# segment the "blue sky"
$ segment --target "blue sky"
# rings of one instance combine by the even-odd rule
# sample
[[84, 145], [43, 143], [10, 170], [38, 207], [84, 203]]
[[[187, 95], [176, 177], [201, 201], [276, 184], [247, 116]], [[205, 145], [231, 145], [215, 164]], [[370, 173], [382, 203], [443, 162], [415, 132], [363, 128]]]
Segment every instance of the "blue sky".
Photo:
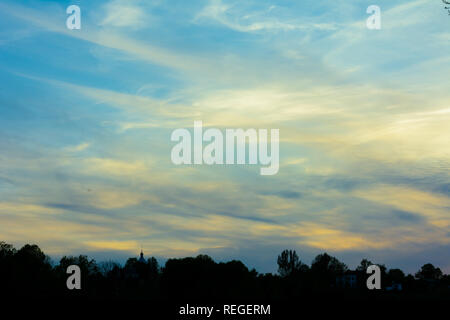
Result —
[[[4, 1], [0, 2], [0, 238], [17, 246], [34, 241], [52, 256], [82, 253], [101, 259], [136, 256], [142, 246], [147, 254], [163, 258], [207, 253], [219, 260], [239, 259], [263, 272], [276, 271], [276, 255], [284, 248], [295, 248], [304, 262], [309, 263], [316, 254], [326, 251], [354, 266], [364, 257], [412, 272], [428, 261], [450, 273], [450, 161], [449, 18], [441, 1], [227, 1], [223, 0], [183, 1]], [[175, 166], [170, 162], [171, 132], [177, 128], [192, 128], [194, 120], [201, 120], [205, 126], [219, 128], [280, 128], [280, 172], [274, 176], [259, 176], [259, 166]], [[66, 29], [66, 7], [72, 4], [81, 6], [82, 30]], [[373, 4], [381, 6], [381, 30], [366, 29], [367, 7]]]

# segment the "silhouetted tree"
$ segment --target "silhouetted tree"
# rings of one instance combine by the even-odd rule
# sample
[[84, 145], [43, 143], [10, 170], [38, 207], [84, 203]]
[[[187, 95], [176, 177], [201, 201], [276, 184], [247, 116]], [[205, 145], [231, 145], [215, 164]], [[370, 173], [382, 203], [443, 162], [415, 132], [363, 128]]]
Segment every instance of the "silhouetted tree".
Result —
[[214, 271], [215, 263], [208, 255], [199, 255], [195, 258], [169, 259], [166, 263], [162, 273], [163, 288], [167, 297], [174, 298], [180, 298], [195, 297], [199, 298], [212, 296], [216, 288]]
[[13, 246], [2, 241], [0, 244], [0, 284], [1, 282], [0, 289], [0, 295], [7, 295], [12, 293], [7, 290], [13, 287], [14, 257], [15, 253], [16, 255], [16, 250]]
[[156, 258], [154, 257], [150, 257], [149, 259], [148, 257], [147, 263], [149, 272], [152, 277], [156, 277], [158, 274], [160, 270], [158, 262]]
[[365, 259], [361, 259], [363, 260], [361, 261], [359, 266], [357, 266], [356, 270], [362, 272], [364, 272], [365, 273], [367, 269], [370, 265], [374, 265], [373, 264], [370, 260], [363, 258]]
[[403, 283], [405, 278], [405, 275], [402, 270], [398, 269], [390, 269], [388, 273], [389, 280], [392, 282], [399, 283]]
[[5, 259], [5, 258], [13, 256], [16, 252], [16, 249], [13, 247], [14, 246], [3, 241], [0, 241], [0, 259]]
[[104, 261], [100, 263], [99, 263], [98, 267], [100, 272], [105, 276], [106, 276], [116, 268], [120, 267], [121, 266], [117, 263], [111, 260], [107, 261]]
[[18, 294], [23, 296], [38, 295], [42, 296], [47, 294], [52, 290], [53, 276], [49, 257], [45, 255], [37, 245], [32, 245], [26, 244], [14, 254], [13, 259], [12, 279], [16, 290], [19, 290]]
[[285, 250], [278, 256], [277, 260], [278, 268], [278, 272], [281, 277], [287, 277], [295, 274], [300, 271], [305, 271], [309, 268], [300, 261], [298, 256], [295, 250]]
[[348, 270], [347, 266], [336, 258], [331, 256], [325, 253], [316, 256], [311, 265], [311, 270], [313, 278], [314, 284], [314, 289], [322, 289], [329, 288], [334, 286], [336, 281], [336, 276], [344, 274]]
[[90, 276], [96, 275], [101, 272], [100, 271], [94, 259], [90, 259], [85, 255], [80, 255], [76, 257], [74, 256], [64, 256], [60, 259], [59, 266], [62, 269], [65, 273], [69, 265], [77, 265], [80, 267], [82, 274]]
[[336, 258], [331, 256], [326, 253], [320, 254], [313, 260], [311, 267], [311, 271], [318, 272], [324, 274], [329, 273], [335, 275], [342, 274], [349, 269], [344, 263], [340, 261]]
[[[36, 245], [25, 245], [19, 250], [4, 242], [0, 242], [0, 294], [15, 298], [20, 297], [84, 298], [145, 299], [180, 299], [184, 301], [196, 299], [217, 301], [230, 298], [237, 299], [296, 299], [300, 301], [311, 296], [323, 298], [328, 297], [334, 298], [344, 295], [354, 297], [373, 296], [374, 292], [369, 292], [362, 279], [360, 288], [349, 290], [336, 287], [336, 278], [347, 273], [348, 269], [344, 263], [326, 253], [316, 256], [310, 268], [302, 263], [294, 250], [284, 250], [277, 258], [280, 276], [272, 274], [258, 274], [255, 269], [249, 270], [240, 260], [216, 263], [211, 257], [204, 255], [179, 259], [169, 259], [161, 269], [155, 257], [144, 260], [130, 257], [123, 267], [111, 261], [97, 265], [94, 260], [82, 255], [76, 257], [64, 256], [55, 267], [51, 266], [49, 257]], [[401, 283], [404, 289], [400, 292], [391, 292], [388, 296], [398, 299], [403, 298], [431, 298], [450, 299], [450, 276], [442, 274], [441, 270], [431, 264], [425, 264], [417, 273], [415, 278], [411, 275], [405, 276], [401, 269], [391, 269], [386, 273], [385, 265], [379, 265], [383, 275], [389, 282], [382, 279], [382, 286], [388, 285], [392, 282]], [[77, 265], [81, 268], [82, 290], [67, 290], [66, 283], [68, 276], [66, 270], [69, 265]], [[364, 258], [355, 270], [364, 280], [367, 276], [366, 268], [374, 263]], [[377, 294], [385, 294], [381, 291]]]
[[416, 279], [427, 280], [437, 280], [441, 279], [443, 275], [442, 271], [438, 268], [434, 267], [432, 264], [428, 263], [428, 264], [423, 265], [419, 271], [415, 274]]

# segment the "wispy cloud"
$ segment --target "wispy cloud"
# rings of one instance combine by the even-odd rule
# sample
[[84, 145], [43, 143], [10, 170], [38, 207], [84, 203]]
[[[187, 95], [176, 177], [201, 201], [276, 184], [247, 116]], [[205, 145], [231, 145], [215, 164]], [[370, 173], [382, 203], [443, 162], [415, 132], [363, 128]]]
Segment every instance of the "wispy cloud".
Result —
[[82, 28], [79, 32], [72, 32], [57, 20], [54, 16], [65, 16], [62, 11], [58, 11], [53, 8], [48, 9], [54, 14], [53, 16], [47, 13], [15, 4], [7, 3], [9, 4], [0, 4], [2, 11], [6, 12], [13, 16], [28, 22], [40, 28], [43, 28], [48, 31], [62, 34], [66, 36], [90, 42], [105, 47], [122, 51], [136, 58], [179, 70], [188, 70], [201, 69], [205, 62], [200, 58], [179, 54], [172, 51], [131, 39], [125, 36], [105, 30], [93, 30], [86, 27]]
[[86, 142], [85, 142], [75, 146], [69, 146], [65, 148], [65, 151], [70, 152], [79, 152], [88, 149], [90, 147], [90, 143]]
[[[450, 241], [448, 233], [449, 138], [448, 45], [446, 38], [447, 15], [423, 0], [399, 4], [382, 0], [382, 30], [373, 33], [365, 28], [366, 10], [355, 2], [326, 2], [210, 1], [176, 2], [112, 1], [102, 4], [81, 2], [83, 22], [82, 30], [65, 29], [65, 8], [55, 1], [25, 6], [9, 0], [0, 4], [0, 16], [7, 21], [0, 51], [3, 89], [0, 94], [0, 234], [11, 243], [38, 242], [49, 253], [117, 251], [120, 256], [139, 250], [142, 244], [147, 253], [165, 256], [209, 252], [222, 257], [240, 258], [244, 254], [262, 270], [274, 271], [276, 251], [294, 246], [309, 258], [323, 249], [347, 258], [373, 256], [386, 263], [404, 260], [408, 271], [417, 267], [415, 255], [433, 251], [430, 257], [450, 268], [450, 261], [444, 257]], [[194, 120], [202, 120], [205, 127], [280, 128], [281, 168], [278, 175], [265, 180], [251, 166], [174, 166], [170, 161], [170, 132], [177, 127], [191, 128]]]
[[145, 12], [144, 8], [140, 7], [140, 1], [133, 1], [113, 0], [104, 5], [105, 11], [105, 16], [100, 23], [101, 26], [128, 27], [135, 29], [139, 29], [145, 27], [150, 19], [151, 19], [148, 14], [150, 14]]
[[337, 26], [333, 23], [301, 23], [296, 19], [277, 16], [276, 11], [276, 6], [272, 5], [268, 5], [264, 10], [251, 12], [246, 11], [243, 2], [225, 3], [220, 0], [210, 0], [208, 4], [196, 15], [194, 21], [198, 23], [202, 21], [213, 21], [233, 30], [241, 32], [253, 32], [264, 31], [268, 32], [287, 31], [298, 31], [315, 29], [320, 30], [335, 30]]

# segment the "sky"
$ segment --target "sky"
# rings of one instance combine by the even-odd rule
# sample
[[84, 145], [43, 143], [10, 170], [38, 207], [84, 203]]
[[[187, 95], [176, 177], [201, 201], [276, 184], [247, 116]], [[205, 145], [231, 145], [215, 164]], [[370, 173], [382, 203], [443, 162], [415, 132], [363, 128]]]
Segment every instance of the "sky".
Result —
[[[363, 257], [412, 274], [428, 261], [450, 274], [450, 90], [450, 18], [441, 1], [417, 0], [324, 1], [210, 0], [0, 1], [0, 239], [19, 247], [26, 243], [36, 243], [55, 260], [63, 255], [86, 254], [100, 261], [107, 259], [122, 261], [143, 252], [161, 259], [207, 254], [219, 261], [238, 259], [261, 272], [276, 272], [276, 256], [284, 249], [295, 249], [303, 262], [309, 264], [318, 253], [328, 252], [354, 268]], [[169, 138], [176, 128], [191, 128], [197, 119], [210, 128], [260, 128], [280, 130], [280, 169], [277, 175], [261, 176], [257, 165], [173, 165], [170, 156], [174, 144]], [[68, 30], [66, 8], [74, 3], [81, 8], [81, 30]], [[374, 4], [381, 8], [381, 30], [366, 29], [367, 7]]]

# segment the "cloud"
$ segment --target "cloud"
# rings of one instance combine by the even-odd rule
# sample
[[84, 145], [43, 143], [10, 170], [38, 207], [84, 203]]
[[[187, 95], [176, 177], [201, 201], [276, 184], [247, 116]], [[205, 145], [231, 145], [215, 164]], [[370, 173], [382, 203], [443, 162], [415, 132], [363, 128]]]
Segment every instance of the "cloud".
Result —
[[8, 178], [4, 177], [0, 177], [0, 182], [3, 183], [13, 185], [14, 183], [14, 181]]
[[101, 26], [126, 27], [130, 27], [134, 29], [139, 29], [145, 27], [148, 22], [150, 18], [148, 12], [145, 12], [143, 8], [138, 5], [139, 1], [132, 1], [114, 0], [109, 2], [104, 6], [105, 10], [105, 14], [104, 18], [100, 23]]
[[[309, 261], [324, 249], [358, 264], [357, 258], [370, 255], [382, 262], [398, 262], [401, 255], [415, 269], [421, 255], [448, 266], [448, 244], [449, 117], [447, 84], [448, 66], [446, 31], [447, 16], [422, 1], [382, 5], [382, 30], [376, 34], [365, 29], [366, 9], [352, 2], [298, 2], [275, 4], [262, 1], [244, 2], [217, 1], [162, 5], [157, 12], [161, 23], [155, 23], [148, 3], [133, 1], [110, 1], [97, 12], [107, 14], [92, 22], [98, 5], [87, 1], [82, 30], [68, 31], [64, 24], [65, 12], [60, 4], [25, 6], [9, 1], [0, 3], [0, 13], [6, 20], [4, 36], [15, 45], [1, 47], [4, 90], [0, 92], [0, 150], [0, 171], [1, 175], [0, 232], [7, 241], [37, 241], [50, 253], [116, 252], [120, 258], [143, 245], [146, 252], [163, 256], [196, 254], [205, 251], [236, 260], [248, 255], [250, 263], [266, 271], [276, 271], [276, 254], [293, 246]], [[174, 166], [170, 161], [170, 133], [174, 128], [189, 127], [199, 118], [206, 126], [224, 128], [280, 128], [282, 166], [279, 174], [266, 180], [252, 166]], [[10, 32], [23, 27], [25, 38]]]
[[309, 30], [313, 29], [322, 30], [335, 30], [337, 26], [333, 23], [301, 23], [293, 19], [282, 19], [273, 14], [275, 6], [268, 6], [265, 10], [257, 12], [251, 12], [245, 11], [245, 8], [241, 8], [242, 3], [225, 4], [220, 0], [210, 0], [208, 4], [196, 15], [194, 22], [198, 23], [204, 20], [214, 21], [233, 30], [241, 32], [255, 32], [262, 31], [271, 32], [282, 31]]
[[114, 240], [110, 241], [86, 241], [85, 244], [89, 249], [90, 250], [104, 250], [125, 251], [137, 251], [139, 247], [138, 243], [134, 241], [117, 241]]
[[119, 50], [141, 60], [184, 71], [192, 71], [202, 69], [206, 62], [199, 58], [180, 54], [161, 48], [144, 43], [119, 34], [108, 31], [94, 30], [89, 30], [85, 27], [77, 32], [72, 32], [66, 28], [64, 24], [59, 23], [53, 16], [58, 16], [55, 9], [51, 7], [51, 12], [55, 15], [48, 14], [41, 10], [40, 11], [15, 4], [7, 3], [9, 4], [0, 4], [0, 8], [14, 17], [24, 20], [32, 24], [48, 31], [58, 33], [70, 37], [90, 42], [107, 48]]
[[285, 190], [287, 191], [274, 191], [264, 192], [261, 194], [266, 195], [274, 195], [281, 198], [290, 199], [298, 199], [302, 197], [302, 194], [298, 192]]
[[425, 221], [425, 219], [419, 215], [412, 213], [404, 211], [398, 210], [394, 210], [393, 212], [393, 216], [403, 221], [408, 222], [419, 223]]
[[141, 174], [146, 171], [146, 167], [143, 162], [135, 161], [131, 163], [123, 161], [111, 159], [97, 158], [88, 158], [83, 160], [85, 164], [83, 170], [87, 173], [98, 174], [98, 173], [102, 174], [118, 176], [122, 176], [123, 175], [128, 176]]
[[91, 144], [87, 142], [85, 142], [75, 146], [69, 146], [65, 148], [65, 151], [72, 153], [83, 151], [90, 147]]
[[360, 190], [355, 192], [356, 196], [372, 201], [391, 206], [403, 212], [412, 212], [416, 214], [419, 214], [431, 224], [439, 228], [448, 228], [450, 225], [450, 218], [448, 214], [448, 209], [450, 206], [450, 199], [444, 196], [427, 192], [420, 191], [410, 187], [405, 187], [385, 185], [379, 185], [368, 189]]
[[45, 206], [49, 208], [59, 209], [64, 210], [71, 211], [79, 213], [85, 213], [103, 215], [107, 215], [108, 211], [91, 206], [80, 204], [55, 203], [45, 203]]

